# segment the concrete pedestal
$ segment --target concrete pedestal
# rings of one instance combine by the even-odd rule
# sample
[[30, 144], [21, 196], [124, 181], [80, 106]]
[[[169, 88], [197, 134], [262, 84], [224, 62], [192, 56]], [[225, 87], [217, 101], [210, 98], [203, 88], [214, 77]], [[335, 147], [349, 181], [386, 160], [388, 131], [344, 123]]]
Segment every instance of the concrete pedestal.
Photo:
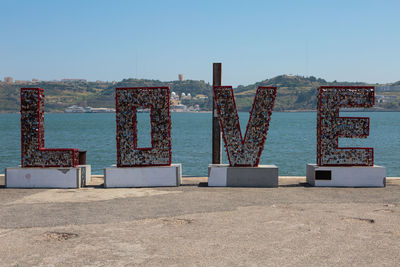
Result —
[[182, 169], [181, 164], [171, 164], [171, 166], [138, 167], [126, 167], [118, 168], [114, 166], [104, 169], [104, 187], [110, 188], [117, 187], [154, 187], [177, 186], [181, 185]]
[[5, 169], [5, 184], [7, 188], [79, 188], [81, 185], [81, 168], [75, 168], [71, 167], [65, 168], [30, 168], [13, 167]]
[[86, 187], [91, 181], [91, 165], [78, 165], [78, 169], [79, 167], [81, 170], [81, 187]]
[[307, 164], [306, 171], [306, 178], [308, 183], [313, 186], [322, 187], [326, 186], [329, 187], [386, 187], [386, 168], [381, 166], [373, 166], [357, 167], [359, 166], [343, 167], [317, 166], [316, 164]]
[[274, 165], [261, 165], [257, 167], [230, 167], [226, 164], [210, 164], [208, 170], [208, 186], [231, 187], [278, 187], [278, 167]]

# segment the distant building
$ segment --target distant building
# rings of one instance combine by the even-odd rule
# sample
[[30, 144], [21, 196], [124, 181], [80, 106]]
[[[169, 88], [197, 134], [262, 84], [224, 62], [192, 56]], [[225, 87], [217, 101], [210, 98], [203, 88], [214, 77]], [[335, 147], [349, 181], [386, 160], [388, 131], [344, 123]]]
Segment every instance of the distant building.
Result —
[[4, 82], [9, 83], [13, 83], [14, 82], [12, 77], [5, 77], [4, 80]]
[[183, 79], [183, 74], [178, 74], [178, 79], [179, 81], [183, 81], [184, 77]]
[[187, 106], [182, 104], [177, 104], [179, 105], [176, 105], [172, 107], [173, 109], [173, 111], [180, 112], [188, 111], [187, 110]]
[[378, 103], [384, 103], [393, 102], [397, 100], [397, 96], [393, 95], [375, 95], [375, 102]]
[[174, 106], [180, 104], [180, 101], [175, 99], [172, 99], [171, 97], [170, 102], [170, 106]]
[[66, 114], [67, 113], [84, 113], [86, 112], [85, 108], [75, 105], [68, 107], [65, 109]]
[[35, 83], [36, 83], [40, 81], [37, 79], [32, 79], [32, 82]]
[[181, 99], [182, 100], [188, 99], [189, 101], [192, 97], [190, 93], [184, 94], [186, 93], [182, 93], [181, 96], [180, 100]]
[[386, 85], [382, 86], [377, 86], [375, 87], [376, 91], [376, 92], [383, 91], [400, 91], [400, 85]]
[[115, 112], [115, 109], [111, 108], [91, 108], [91, 112], [94, 113], [108, 113]]
[[104, 113], [115, 112], [115, 109], [111, 108], [100, 108], [84, 107], [73, 105], [74, 106], [67, 107], [64, 111], [67, 113]]
[[194, 98], [196, 100], [205, 100], [209, 98], [205, 95], [201, 94], [197, 94]]
[[31, 82], [32, 81], [24, 80], [15, 80], [15, 83], [18, 84], [30, 84]]
[[173, 91], [171, 94], [171, 99], [175, 100], [179, 100], [179, 95], [178, 95]]

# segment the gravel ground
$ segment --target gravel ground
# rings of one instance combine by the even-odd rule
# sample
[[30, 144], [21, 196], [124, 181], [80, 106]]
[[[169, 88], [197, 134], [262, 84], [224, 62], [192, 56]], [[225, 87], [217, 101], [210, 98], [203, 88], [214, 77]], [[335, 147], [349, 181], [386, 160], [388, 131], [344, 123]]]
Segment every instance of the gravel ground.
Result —
[[306, 186], [304, 178], [280, 178], [280, 188], [209, 188], [205, 186], [206, 178], [184, 179], [184, 186], [171, 188], [101, 189], [101, 178], [95, 178], [92, 187], [81, 189], [0, 189], [0, 266], [85, 266], [168, 265], [191, 266], [197, 265], [226, 266], [236, 265], [307, 266], [398, 266], [400, 259], [400, 179], [389, 179], [386, 188], [315, 188]]

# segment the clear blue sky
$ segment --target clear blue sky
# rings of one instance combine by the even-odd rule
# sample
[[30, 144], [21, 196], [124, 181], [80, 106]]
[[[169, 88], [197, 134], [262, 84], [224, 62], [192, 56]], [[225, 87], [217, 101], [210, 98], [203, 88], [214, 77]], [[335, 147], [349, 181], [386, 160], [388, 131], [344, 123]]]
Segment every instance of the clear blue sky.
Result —
[[350, 1], [284, 1], [172, 1], [139, 1], [61, 0], [37, 1], [0, 0], [0, 80], [9, 75], [17, 79], [33, 79], [49, 80], [65, 78], [84, 78], [90, 80], [120, 80], [124, 78], [146, 78], [167, 81], [177, 79], [178, 73], [183, 73], [185, 79], [212, 81], [212, 62], [223, 62], [223, 85], [245, 85], [283, 74], [294, 74], [320, 77], [328, 80], [377, 82], [382, 83], [400, 81], [400, 1]]

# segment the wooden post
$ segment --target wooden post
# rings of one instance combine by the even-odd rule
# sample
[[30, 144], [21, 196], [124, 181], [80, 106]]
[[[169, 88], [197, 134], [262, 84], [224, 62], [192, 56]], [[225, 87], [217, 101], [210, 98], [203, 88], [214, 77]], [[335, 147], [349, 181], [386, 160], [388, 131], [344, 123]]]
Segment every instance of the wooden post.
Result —
[[[212, 93], [213, 100], [212, 115], [212, 164], [220, 164], [222, 163], [221, 146], [221, 133], [218, 116], [217, 109], [215, 101], [213, 91]], [[222, 63], [213, 63], [213, 86], [221, 86], [222, 80]]]

